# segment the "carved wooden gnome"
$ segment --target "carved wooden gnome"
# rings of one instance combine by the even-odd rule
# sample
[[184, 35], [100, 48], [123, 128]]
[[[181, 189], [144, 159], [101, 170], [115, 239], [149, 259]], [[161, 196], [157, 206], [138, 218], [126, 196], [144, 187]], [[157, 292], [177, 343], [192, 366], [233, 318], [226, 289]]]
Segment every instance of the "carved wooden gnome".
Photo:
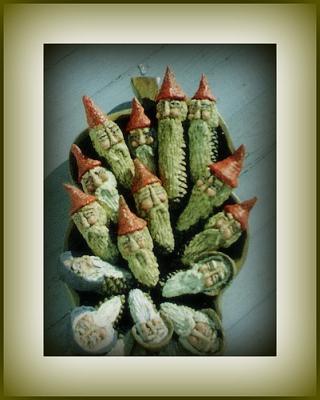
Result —
[[168, 206], [168, 199], [167, 194], [161, 183], [160, 179], [153, 174], [142, 164], [140, 160], [136, 158], [134, 161], [135, 169], [135, 174], [131, 189], [134, 197], [137, 210], [139, 215], [147, 221], [151, 236], [154, 242], [168, 252], [172, 252], [174, 248], [174, 239], [170, 221], [170, 216]]
[[70, 211], [71, 217], [79, 231], [86, 241], [88, 245], [94, 254], [104, 260], [112, 263], [117, 261], [119, 254], [116, 245], [112, 243], [109, 232], [109, 230], [106, 225], [107, 223], [107, 217], [104, 209], [97, 201], [96, 197], [85, 193], [73, 186], [68, 184], [63, 184], [70, 197], [71, 203], [71, 207]]
[[129, 121], [127, 125], [126, 130], [129, 134], [129, 148], [134, 157], [137, 157], [148, 169], [154, 173], [156, 171], [153, 145], [154, 141], [150, 127], [151, 123], [150, 119], [147, 117], [142, 106], [135, 97], [132, 101], [132, 109]]
[[173, 72], [167, 67], [162, 85], [156, 99], [157, 103], [158, 133], [158, 160], [160, 177], [169, 199], [171, 201], [179, 202], [186, 192], [187, 186], [186, 175], [185, 152], [185, 145], [182, 122], [186, 119], [187, 113], [187, 109], [186, 96], [180, 87], [176, 82]]
[[159, 268], [156, 257], [153, 252], [153, 242], [147, 227], [147, 222], [131, 212], [122, 195], [121, 197], [120, 195], [118, 225], [118, 247], [121, 254], [124, 259], [127, 260], [129, 267], [134, 276], [138, 281], [147, 286], [152, 287], [157, 284], [159, 277]]
[[100, 160], [94, 160], [85, 156], [77, 145], [73, 144], [71, 147], [71, 151], [76, 160], [78, 168], [78, 182], [81, 183], [84, 192], [96, 196], [97, 200], [105, 210], [109, 222], [110, 220], [116, 223], [119, 203], [119, 195], [117, 189], [117, 183], [114, 174], [102, 166]]
[[239, 239], [243, 232], [247, 230], [249, 214], [256, 201], [256, 197], [249, 200], [239, 203], [225, 206], [223, 211], [220, 212], [213, 215], [208, 221], [201, 232], [194, 236], [194, 237], [186, 247], [182, 258], [182, 262], [187, 265], [191, 265], [197, 260], [212, 252], [221, 248], [228, 248]]
[[122, 185], [126, 188], [130, 187], [132, 178], [134, 174], [134, 169], [133, 162], [130, 155], [129, 150], [124, 140], [123, 134], [118, 125], [107, 117], [93, 102], [88, 96], [83, 96], [83, 102], [89, 127], [89, 134], [94, 147], [98, 154], [106, 159], [118, 181]]
[[208, 218], [215, 208], [221, 205], [227, 200], [231, 193], [233, 188], [237, 187], [238, 183], [238, 178], [242, 169], [245, 153], [245, 149], [242, 144], [233, 154], [221, 161], [211, 164], [204, 177], [198, 180], [194, 186], [188, 203], [178, 220], [177, 227], [178, 230], [183, 231], [187, 230], [192, 226], [196, 224], [199, 220]]
[[208, 165], [211, 163], [216, 161], [218, 153], [218, 142], [217, 133], [215, 129], [219, 124], [219, 118], [216, 106], [216, 100], [209, 87], [207, 79], [203, 73], [201, 79], [201, 80], [197, 91], [190, 101], [188, 107], [188, 118], [190, 121], [190, 125], [188, 130], [189, 142], [189, 160], [191, 177], [193, 182], [201, 178], [205, 172]]

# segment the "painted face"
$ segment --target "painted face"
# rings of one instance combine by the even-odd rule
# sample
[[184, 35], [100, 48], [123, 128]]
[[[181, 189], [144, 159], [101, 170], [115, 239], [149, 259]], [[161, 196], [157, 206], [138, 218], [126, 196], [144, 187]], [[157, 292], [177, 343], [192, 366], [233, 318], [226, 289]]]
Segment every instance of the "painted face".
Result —
[[222, 188], [223, 184], [223, 182], [222, 182], [214, 176], [209, 173], [208, 174], [205, 178], [197, 180], [196, 185], [196, 191], [201, 192], [203, 192], [207, 194], [209, 198], [212, 197], [216, 196], [217, 192]]
[[118, 243], [121, 248], [121, 254], [125, 257], [129, 257], [137, 253], [141, 250], [147, 249], [152, 251], [153, 245], [152, 240], [149, 233], [146, 228], [139, 231], [137, 231], [124, 235], [118, 236]]
[[223, 283], [223, 282], [227, 280], [229, 273], [224, 263], [212, 260], [210, 260], [210, 261], [200, 267], [199, 270], [203, 275], [203, 281], [205, 288], [209, 288], [215, 285], [219, 282]]
[[78, 275], [86, 278], [87, 279], [97, 279], [103, 276], [104, 272], [100, 265], [99, 264], [95, 264], [94, 261], [93, 257], [87, 256], [85, 255], [81, 257], [76, 257], [69, 260], [65, 261], [65, 265], [72, 271]]
[[96, 133], [96, 139], [102, 149], [107, 150], [120, 143], [124, 140], [123, 135], [120, 129], [113, 121], [107, 120], [103, 126], [102, 127], [98, 126]]
[[207, 323], [201, 322], [197, 322], [191, 332], [187, 339], [192, 346], [197, 350], [203, 353], [209, 352], [211, 348], [213, 348], [215, 344], [216, 338], [216, 333]]
[[224, 240], [229, 240], [233, 235], [238, 233], [241, 231], [241, 227], [240, 223], [236, 220], [234, 218], [232, 214], [230, 213], [224, 214], [226, 213], [222, 212], [217, 214], [215, 218], [213, 218], [212, 223], [208, 227], [212, 228], [217, 229], [219, 230], [221, 235]]
[[106, 223], [106, 218], [105, 213], [102, 207], [96, 202], [93, 202], [81, 208], [78, 212], [73, 215], [73, 218], [77, 224], [78, 225], [79, 223], [80, 228], [84, 229], [84, 230], [89, 228], [94, 225], [105, 225]]
[[210, 124], [212, 120], [216, 117], [216, 111], [214, 102], [209, 100], [199, 100], [193, 99], [192, 101], [191, 99], [189, 106], [188, 119], [191, 120], [197, 119], [201, 119], [205, 121]]
[[187, 105], [185, 101], [173, 100], [160, 100], [157, 104], [157, 114], [156, 116], [158, 119], [171, 118], [182, 120], [185, 120], [187, 113], [188, 109]]
[[153, 248], [153, 242], [147, 227], [144, 229], [124, 235], [118, 236], [118, 247], [120, 252], [124, 259], [128, 260], [129, 268], [137, 279], [148, 286], [155, 286], [158, 280], [159, 274], [157, 261], [152, 250]]
[[130, 131], [129, 138], [129, 143], [132, 148], [133, 149], [137, 149], [139, 146], [144, 145], [152, 145], [154, 141], [154, 140], [150, 132], [150, 128], [148, 127], [144, 127], [146, 128], [133, 129], [135, 130]]
[[145, 322], [140, 323], [136, 324], [137, 331], [142, 340], [146, 343], [155, 343], [159, 342], [167, 335], [168, 331], [168, 330], [161, 318], [157, 319], [152, 319]]
[[108, 180], [108, 175], [106, 169], [102, 167], [98, 166], [87, 171], [83, 176], [81, 180], [81, 182], [82, 186], [86, 188], [88, 194], [94, 194], [97, 188], [99, 188], [102, 184]]
[[163, 203], [167, 207], [168, 202], [168, 198], [165, 190], [160, 183], [157, 182], [146, 186], [138, 191], [135, 197], [137, 198], [137, 207], [139, 208], [139, 212], [142, 217], [146, 216], [150, 212], [152, 208], [161, 206]]
[[97, 347], [106, 337], [107, 333], [105, 328], [97, 326], [94, 321], [94, 320], [91, 314], [86, 314], [78, 320], [74, 328], [74, 331], [76, 338], [79, 342], [84, 348], [93, 349]]

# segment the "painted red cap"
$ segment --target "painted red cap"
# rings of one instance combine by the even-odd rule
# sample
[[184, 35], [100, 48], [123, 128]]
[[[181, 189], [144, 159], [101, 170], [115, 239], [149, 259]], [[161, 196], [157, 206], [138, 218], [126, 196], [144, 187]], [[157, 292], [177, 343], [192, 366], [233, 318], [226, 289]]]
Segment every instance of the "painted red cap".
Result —
[[125, 235], [137, 231], [141, 230], [145, 228], [147, 224], [147, 222], [141, 218], [137, 217], [134, 213], [131, 212], [123, 196], [120, 196], [119, 202], [118, 223], [118, 236]]
[[203, 100], [208, 99], [206, 100], [216, 101], [216, 99], [212, 93], [207, 80], [206, 76], [203, 74], [202, 74], [198, 89], [194, 96], [193, 95], [192, 99]]
[[211, 173], [215, 175], [219, 179], [221, 180], [229, 186], [233, 188], [238, 187], [238, 178], [240, 174], [243, 164], [245, 153], [245, 148], [242, 144], [232, 155], [228, 157], [223, 160], [217, 162], [210, 165], [209, 166]]
[[98, 160], [94, 160], [85, 156], [82, 152], [80, 148], [75, 144], [72, 144], [71, 149], [72, 154], [73, 154], [76, 159], [78, 168], [78, 181], [80, 182], [83, 175], [89, 170], [96, 167], [101, 165], [101, 162]]
[[161, 183], [161, 181], [156, 175], [152, 174], [138, 158], [136, 158], [135, 160], [134, 158], [135, 174], [132, 183], [131, 189], [132, 193], [134, 193], [138, 191], [142, 188], [150, 184], [158, 182]]
[[156, 101], [163, 100], [186, 100], [186, 96], [182, 89], [181, 88], [176, 82], [175, 77], [173, 73], [170, 69], [171, 68], [167, 67], [166, 70], [162, 85], [160, 89], [156, 98]]
[[125, 131], [129, 132], [135, 129], [143, 128], [148, 127], [152, 124], [149, 118], [145, 115], [144, 110], [144, 109], [140, 103], [135, 97], [132, 101], [132, 108], [130, 118]]
[[243, 202], [230, 205], [226, 205], [223, 210], [227, 213], [231, 213], [235, 219], [239, 222], [242, 228], [242, 230], [246, 230], [248, 226], [248, 223], [249, 213], [255, 204], [257, 200], [257, 197], [252, 198]]
[[85, 108], [87, 120], [87, 122], [90, 128], [93, 128], [99, 125], [104, 124], [107, 119], [107, 116], [102, 112], [100, 108], [95, 105], [91, 98], [87, 96], [83, 96], [82, 100]]
[[70, 197], [71, 205], [70, 214], [72, 215], [73, 214], [83, 207], [95, 201], [96, 201], [96, 197], [85, 193], [79, 189], [69, 184], [64, 184], [64, 186]]

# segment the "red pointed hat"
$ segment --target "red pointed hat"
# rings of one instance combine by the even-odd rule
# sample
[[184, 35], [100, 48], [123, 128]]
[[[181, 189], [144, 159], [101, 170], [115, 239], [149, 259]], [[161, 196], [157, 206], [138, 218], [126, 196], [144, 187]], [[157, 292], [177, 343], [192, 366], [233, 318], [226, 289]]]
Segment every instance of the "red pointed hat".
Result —
[[238, 183], [238, 178], [243, 164], [245, 153], [245, 148], [242, 144], [232, 155], [228, 157], [221, 161], [219, 161], [210, 165], [209, 166], [211, 173], [215, 175], [219, 179], [226, 183], [229, 186], [233, 188], [237, 187]]
[[171, 68], [167, 67], [164, 78], [162, 84], [162, 85], [157, 95], [156, 100], [156, 101], [163, 100], [186, 100], [186, 96], [180, 86], [176, 83], [174, 74], [173, 73], [170, 69]]
[[257, 196], [251, 199], [240, 203], [230, 205], [226, 205], [223, 210], [227, 213], [231, 213], [234, 217], [240, 224], [243, 230], [246, 230], [248, 226], [248, 219], [250, 210], [252, 209], [255, 204], [257, 200]]
[[140, 103], [135, 97], [132, 101], [132, 109], [129, 121], [126, 128], [126, 131], [129, 132], [135, 129], [143, 128], [148, 127], [152, 124], [149, 118], [145, 115], [144, 110], [144, 109]]
[[216, 99], [212, 93], [209, 86], [206, 76], [203, 74], [202, 74], [198, 89], [194, 96], [193, 95], [192, 99], [203, 100], [208, 99], [206, 100], [216, 101]]
[[83, 207], [95, 201], [96, 201], [96, 197], [85, 193], [76, 187], [69, 184], [64, 184], [64, 186], [70, 197], [71, 203], [71, 207], [70, 212], [71, 216], [73, 214]]
[[144, 229], [148, 223], [146, 221], [138, 217], [133, 213], [130, 210], [123, 197], [124, 196], [120, 196], [119, 202], [118, 225], [118, 236], [125, 235], [137, 231]]
[[156, 176], [149, 171], [140, 160], [136, 158], [137, 159], [134, 159], [135, 170], [135, 174], [132, 183], [131, 189], [132, 193], [134, 193], [138, 191], [142, 188], [150, 184], [158, 182], [161, 183], [161, 180]]
[[82, 152], [80, 148], [75, 144], [72, 144], [71, 149], [72, 154], [73, 154], [76, 159], [78, 168], [78, 181], [80, 182], [83, 175], [89, 170], [96, 167], [101, 165], [101, 162], [98, 160], [94, 160], [85, 156]]
[[107, 119], [106, 115], [95, 105], [91, 98], [87, 96], [83, 96], [82, 100], [85, 108], [87, 120], [87, 122], [90, 128], [94, 128], [98, 125], [104, 124]]

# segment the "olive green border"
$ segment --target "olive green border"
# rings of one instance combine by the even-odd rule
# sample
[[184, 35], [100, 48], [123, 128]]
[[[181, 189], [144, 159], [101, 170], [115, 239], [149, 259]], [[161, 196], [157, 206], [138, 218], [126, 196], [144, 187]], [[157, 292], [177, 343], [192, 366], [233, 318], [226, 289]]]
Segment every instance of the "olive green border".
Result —
[[[283, 1], [282, 3], [286, 4], [290, 4], [297, 3], [301, 4], [302, 2], [298, 1]], [[177, 1], [174, 2], [178, 4], [181, 3], [186, 3], [195, 4], [194, 2], [190, 2], [186, 1], [183, 2]], [[5, 169], [3, 169], [4, 173], [4, 178], [7, 179], [9, 178], [8, 174], [7, 174]], [[3, 151], [3, 137], [2, 135], [0, 145]], [[203, 4], [211, 4], [215, 2], [202, 1]], [[316, 4], [313, 2], [307, 1], [303, 2], [303, 3], [310, 4]], [[121, 2], [116, 2], [119, 3], [125, 4], [129, 4], [132, 2], [123, 2], [119, 1]], [[235, 1], [231, 1], [229, 2], [222, 2], [225, 3], [239, 3]], [[256, 2], [247, 1], [246, 3], [248, 4], [252, 3], [256, 4]], [[27, 1], [19, 1], [19, 3], [30, 3]], [[269, 1], [268, 4], [278, 3], [277, 2]], [[139, 3], [143, 4], [146, 3], [150, 3], [148, 2], [140, 1]], [[163, 1], [162, 4], [168, 3], [172, 3], [168, 1]], [[106, 2], [95, 1], [95, 3], [104, 3]], [[319, 12], [318, 8], [316, 9], [317, 17]], [[1, 216], [1, 222], [3, 222], [3, 213]], [[86, 2], [79, 1], [76, 3], [84, 3]], [[6, 395], [2, 397], [15, 397], [13, 396], [6, 396]], [[319, 82], [317, 88], [319, 91]], [[62, 2], [54, 2], [57, 3], [64, 3]], [[126, 398], [124, 397], [116, 397], [119, 398]], [[2, 387], [2, 394], [3, 392], [3, 385]], [[161, 3], [159, 2], [152, 2], [155, 3]], [[29, 397], [22, 397], [25, 398], [31, 398]], [[3, 190], [3, 186], [1, 190], [3, 191]], [[142, 397], [140, 396], [135, 396], [138, 397]], [[223, 397], [226, 398], [230, 398], [228, 397]], [[221, 5], [221, 2], [217, 2], [220, 3]], [[3, 384], [3, 382], [0, 383]], [[14, 3], [16, 2], [11, 2]], [[159, 397], [154, 397], [157, 398]]]

